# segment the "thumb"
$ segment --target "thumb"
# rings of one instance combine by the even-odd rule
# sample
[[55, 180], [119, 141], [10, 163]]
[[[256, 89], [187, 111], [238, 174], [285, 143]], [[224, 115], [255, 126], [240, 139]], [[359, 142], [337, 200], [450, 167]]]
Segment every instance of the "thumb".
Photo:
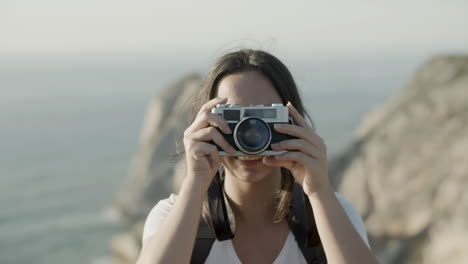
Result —
[[276, 156], [265, 156], [264, 158], [263, 156], [262, 162], [266, 165], [274, 167], [283, 167], [288, 169], [292, 168], [293, 164], [293, 161], [283, 160], [278, 160], [274, 157]]

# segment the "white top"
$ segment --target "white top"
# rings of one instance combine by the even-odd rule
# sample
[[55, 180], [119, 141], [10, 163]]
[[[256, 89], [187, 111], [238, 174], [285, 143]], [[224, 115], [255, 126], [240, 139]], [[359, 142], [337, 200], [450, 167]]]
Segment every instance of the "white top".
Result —
[[[177, 194], [172, 194], [167, 198], [159, 201], [150, 212], [145, 222], [142, 239], [143, 240], [156, 232], [174, 204]], [[236, 264], [240, 264], [241, 262], [236, 254], [231, 240], [220, 241], [215, 240], [205, 263], [209, 264], [214, 263]], [[281, 251], [273, 263], [276, 264], [284, 263], [293, 264], [306, 264], [306, 261], [298, 245], [292, 232], [290, 231]], [[370, 248], [364, 224], [360, 215], [349, 201], [347, 200], [337, 192], [334, 192], [336, 196], [347, 215], [350, 220], [363, 240], [367, 245]]]

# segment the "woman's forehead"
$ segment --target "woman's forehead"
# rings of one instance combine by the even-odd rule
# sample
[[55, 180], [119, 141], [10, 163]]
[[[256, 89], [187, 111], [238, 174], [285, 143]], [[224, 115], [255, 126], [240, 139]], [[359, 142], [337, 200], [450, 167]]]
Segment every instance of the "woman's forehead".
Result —
[[281, 98], [273, 86], [270, 80], [260, 73], [254, 71], [242, 72], [227, 75], [219, 82], [216, 97], [228, 97], [228, 103], [235, 103], [243, 106], [264, 104], [262, 105], [269, 105], [275, 103], [282, 103]]

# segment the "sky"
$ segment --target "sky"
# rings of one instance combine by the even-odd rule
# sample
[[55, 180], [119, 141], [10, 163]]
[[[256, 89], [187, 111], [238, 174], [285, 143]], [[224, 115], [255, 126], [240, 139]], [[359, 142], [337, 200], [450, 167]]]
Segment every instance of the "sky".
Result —
[[189, 1], [184, 2], [172, 1], [71, 0], [0, 0], [0, 56], [64, 55], [156, 53], [201, 52], [220, 53], [227, 49], [245, 45], [289, 53], [322, 53], [329, 54], [413, 52], [428, 53], [468, 51], [468, 1], [393, 1], [359, 0], [337, 1]]

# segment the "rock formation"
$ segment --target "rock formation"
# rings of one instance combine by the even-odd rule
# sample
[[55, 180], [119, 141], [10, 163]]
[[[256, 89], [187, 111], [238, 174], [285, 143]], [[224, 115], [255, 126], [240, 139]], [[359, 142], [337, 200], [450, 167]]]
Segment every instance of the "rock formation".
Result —
[[[354, 141], [345, 152], [329, 164], [330, 177], [335, 187], [354, 204], [364, 218], [373, 250], [378, 256], [382, 263], [468, 263], [468, 252], [465, 248], [468, 241], [468, 192], [464, 193], [468, 182], [468, 57], [456, 56], [445, 56], [431, 59], [420, 68], [406, 87], [386, 104], [368, 114], [356, 132]], [[162, 95], [151, 102], [146, 118], [139, 149], [132, 162], [129, 183], [116, 199], [116, 207], [129, 227], [127, 231], [116, 236], [111, 242], [115, 263], [135, 263], [139, 250], [143, 223], [147, 214], [157, 201], [168, 196], [170, 192], [176, 192], [183, 176], [183, 162], [172, 158], [175, 153], [175, 141], [188, 124], [189, 105], [187, 100], [200, 82], [199, 76], [189, 76], [167, 89]]]
[[131, 162], [129, 173], [129, 181], [121, 192], [116, 196], [115, 207], [128, 228], [126, 232], [116, 235], [111, 242], [111, 249], [116, 263], [135, 263], [141, 247], [141, 238], [144, 221], [151, 208], [161, 199], [168, 197], [171, 192], [177, 192], [184, 175], [184, 163], [177, 154], [176, 147], [176, 141], [182, 143], [180, 139], [189, 122], [192, 104], [192, 98], [198, 89], [201, 80], [198, 75], [191, 75], [181, 79], [169, 87], [161, 94], [151, 100], [146, 114], [138, 150]]
[[354, 142], [344, 154], [332, 163], [333, 179], [339, 191], [355, 205], [365, 220], [365, 224], [374, 249], [382, 263], [468, 263], [468, 253], [466, 246], [468, 239], [468, 192], [465, 192], [468, 185], [468, 57], [450, 57], [446, 56], [433, 58], [420, 68], [406, 87], [396, 96], [383, 106], [368, 114], [356, 133]]

